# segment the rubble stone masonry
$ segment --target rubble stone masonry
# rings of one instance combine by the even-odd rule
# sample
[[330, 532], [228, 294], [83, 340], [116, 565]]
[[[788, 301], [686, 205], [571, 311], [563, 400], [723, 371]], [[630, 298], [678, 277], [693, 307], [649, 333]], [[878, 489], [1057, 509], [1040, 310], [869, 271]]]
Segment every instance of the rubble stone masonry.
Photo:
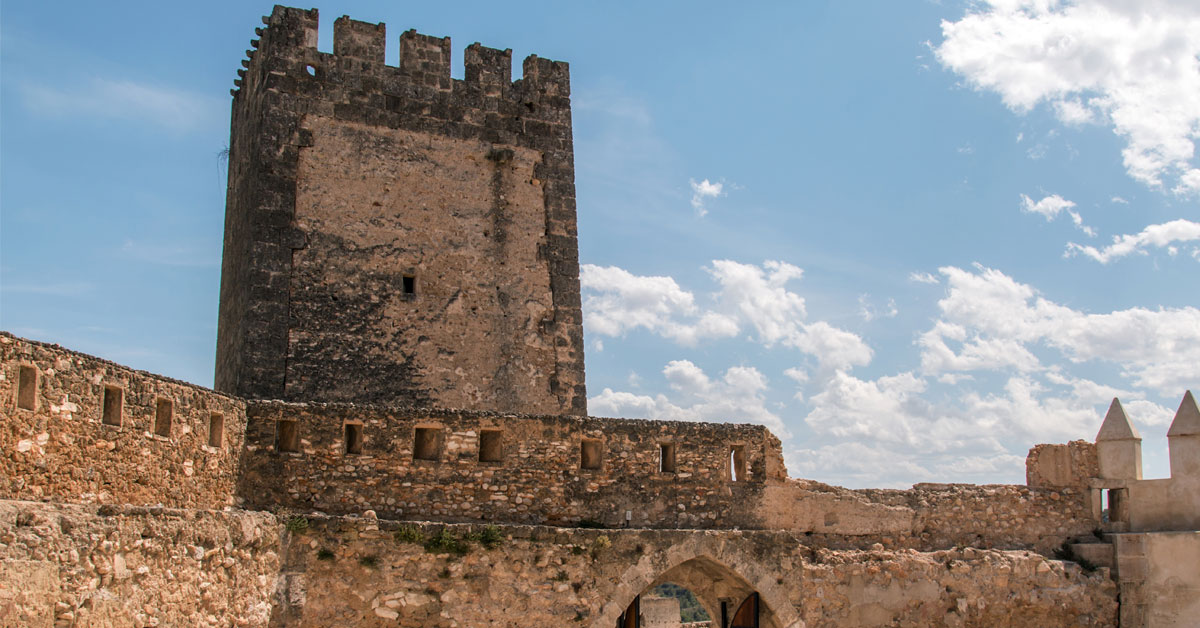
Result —
[[254, 43], [234, 96], [216, 376], [217, 389], [249, 398], [414, 405], [546, 414], [586, 415], [568, 64], [531, 56], [524, 61], [522, 79], [511, 81], [511, 52], [472, 45], [465, 52], [465, 81], [450, 78], [450, 40], [407, 32], [400, 36], [400, 67], [384, 65], [385, 26], [339, 18], [334, 25], [333, 55], [317, 51], [318, 12], [276, 7]]
[[397, 523], [360, 518], [312, 518], [302, 534], [291, 536], [285, 546], [281, 598], [288, 601], [277, 609], [273, 626], [327, 626], [331, 625], [431, 627], [470, 626], [613, 626], [619, 613], [646, 587], [667, 581], [689, 587], [713, 617], [721, 600], [740, 600], [749, 590], [761, 593], [763, 628], [803, 625], [812, 628], [856, 626], [930, 627], [935, 626], [1116, 626], [1116, 585], [1105, 568], [1089, 573], [1078, 566], [1024, 551], [957, 549], [928, 552], [873, 549], [844, 551], [813, 548], [797, 535], [771, 531], [568, 530], [535, 526], [499, 526], [500, 543], [492, 549], [471, 542], [458, 553], [424, 549], [423, 541], [441, 534], [466, 539], [481, 526]]
[[221, 508], [232, 504], [239, 458], [243, 446], [245, 405], [242, 401], [204, 388], [127, 368], [105, 360], [0, 332], [0, 481], [0, 498], [112, 504], [159, 505], [181, 508]]

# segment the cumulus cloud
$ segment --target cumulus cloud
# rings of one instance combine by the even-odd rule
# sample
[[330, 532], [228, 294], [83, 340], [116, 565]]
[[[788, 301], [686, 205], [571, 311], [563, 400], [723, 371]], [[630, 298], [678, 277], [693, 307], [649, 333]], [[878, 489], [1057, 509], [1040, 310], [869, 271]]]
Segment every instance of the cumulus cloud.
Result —
[[61, 88], [38, 85], [25, 85], [22, 90], [25, 103], [30, 110], [45, 115], [71, 115], [126, 119], [150, 124], [176, 132], [188, 132], [219, 120], [220, 103], [212, 98], [168, 87], [149, 85], [127, 80], [114, 80], [95, 78], [90, 81]]
[[938, 304], [942, 318], [920, 338], [922, 370], [926, 374], [984, 369], [1012, 369], [1021, 373], [1040, 369], [1034, 350], [1052, 350], [1071, 362], [1099, 361], [1118, 365], [1136, 386], [1159, 390], [1163, 395], [1174, 395], [1200, 379], [1200, 310], [1193, 307], [1149, 309], [1139, 307], [1107, 313], [1086, 313], [1053, 302], [1001, 272], [977, 265], [974, 272], [953, 267], [939, 269], [948, 284], [947, 294]]
[[723, 189], [724, 185], [720, 182], [710, 182], [707, 178], [698, 183], [693, 179], [689, 180], [690, 185], [693, 193], [691, 200], [691, 205], [700, 217], [707, 214], [706, 202], [710, 199], [714, 199], [720, 196], [724, 195]]
[[676, 360], [667, 364], [662, 373], [677, 398], [674, 402], [663, 394], [652, 396], [612, 390], [608, 388], [588, 400], [589, 411], [598, 416], [609, 416], [663, 420], [722, 422], [750, 422], [764, 425], [783, 438], [789, 437], [790, 433], [779, 416], [766, 407], [767, 380], [756, 368], [741, 366], [731, 367], [718, 379], [710, 378], [700, 367], [687, 360]]
[[1025, 449], [1033, 442], [1060, 442], [1092, 435], [1098, 428], [1109, 399], [1119, 395], [1140, 425], [1164, 425], [1171, 420], [1171, 410], [1148, 400], [1138, 392], [1114, 388], [1051, 371], [1041, 374], [1018, 374], [1008, 378], [1001, 390], [984, 393], [965, 389], [953, 398], [940, 398], [933, 394], [927, 378], [909, 371], [868, 381], [840, 371], [826, 383], [825, 389], [811, 398], [812, 410], [804, 420], [827, 445], [790, 451], [787, 457], [789, 468], [800, 474], [813, 473], [857, 485], [874, 485], [900, 476], [903, 484], [925, 480], [1021, 481]]
[[769, 348], [780, 344], [813, 356], [822, 364], [834, 369], [870, 363], [872, 351], [858, 335], [822, 321], [808, 322], [804, 298], [788, 289], [788, 284], [803, 277], [802, 269], [781, 261], [767, 261], [760, 266], [716, 259], [706, 270], [720, 288], [708, 297], [709, 307], [700, 307], [692, 293], [683, 289], [670, 277], [637, 276], [617, 267], [581, 266], [581, 285], [586, 295], [583, 302], [585, 322], [590, 333], [618, 337], [629, 330], [641, 328], [684, 345], [695, 345], [701, 340], [733, 337], [743, 329], [751, 331], [755, 341]]
[[1021, 194], [1021, 210], [1027, 213], [1035, 213], [1044, 216], [1047, 221], [1051, 221], [1060, 213], [1066, 212], [1072, 219], [1074, 224], [1086, 234], [1095, 237], [1095, 230], [1083, 224], [1081, 215], [1073, 209], [1076, 204], [1056, 194], [1047, 196], [1036, 202], [1027, 195]]
[[1178, 251], [1172, 244], [1180, 242], [1193, 242], [1200, 241], [1200, 223], [1182, 219], [1178, 219], [1170, 222], [1148, 226], [1139, 233], [1114, 236], [1112, 245], [1101, 248], [1082, 245], [1072, 242], [1067, 245], [1066, 257], [1081, 254], [1105, 265], [1113, 260], [1136, 253], [1146, 255], [1148, 247], [1166, 248], [1172, 256]]
[[1040, 104], [1049, 104], [1059, 119], [1067, 124], [1102, 123], [1110, 126], [1127, 142], [1122, 154], [1127, 172], [1138, 181], [1156, 188], [1170, 187], [1178, 194], [1200, 193], [1200, 172], [1195, 159], [1195, 142], [1200, 133], [1200, 5], [1194, 2], [1101, 0], [983, 0], [958, 21], [942, 21], [943, 42], [934, 50], [941, 65], [965, 77], [975, 88], [997, 92], [1008, 107], [1022, 113]]
[[581, 267], [581, 289], [590, 292], [584, 303], [585, 319], [589, 332], [618, 338], [630, 330], [640, 328], [690, 346], [702, 338], [719, 338], [733, 336], [739, 331], [736, 319], [713, 312], [703, 312], [696, 306], [693, 294], [682, 289], [672, 278], [663, 276], [637, 276], [617, 267], [604, 267], [586, 264]]

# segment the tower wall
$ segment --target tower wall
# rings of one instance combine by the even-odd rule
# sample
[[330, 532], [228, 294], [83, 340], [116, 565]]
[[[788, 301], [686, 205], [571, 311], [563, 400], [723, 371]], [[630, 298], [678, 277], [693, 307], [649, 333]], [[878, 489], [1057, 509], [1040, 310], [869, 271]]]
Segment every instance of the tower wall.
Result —
[[276, 7], [254, 46], [234, 98], [216, 382], [217, 389], [252, 398], [396, 404], [547, 414], [586, 413], [568, 65], [531, 56], [524, 61], [524, 78], [511, 82], [511, 53], [473, 45], [466, 51], [465, 81], [450, 78], [450, 41], [407, 31], [400, 36], [400, 67], [384, 65], [385, 26], [341, 18], [335, 22], [333, 55], [316, 50], [317, 12]]

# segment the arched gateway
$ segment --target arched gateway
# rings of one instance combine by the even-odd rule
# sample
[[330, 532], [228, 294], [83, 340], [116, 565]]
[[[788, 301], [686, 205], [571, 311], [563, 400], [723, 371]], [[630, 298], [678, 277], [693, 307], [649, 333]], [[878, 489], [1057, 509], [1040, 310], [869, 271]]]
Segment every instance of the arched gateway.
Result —
[[719, 542], [705, 535], [644, 557], [625, 571], [612, 597], [592, 624], [593, 628], [640, 628], [637, 618], [640, 598], [662, 583], [674, 583], [691, 591], [712, 619], [714, 628], [802, 628], [804, 624], [788, 596], [787, 589], [779, 583], [777, 573], [762, 556], [751, 556], [735, 543]]

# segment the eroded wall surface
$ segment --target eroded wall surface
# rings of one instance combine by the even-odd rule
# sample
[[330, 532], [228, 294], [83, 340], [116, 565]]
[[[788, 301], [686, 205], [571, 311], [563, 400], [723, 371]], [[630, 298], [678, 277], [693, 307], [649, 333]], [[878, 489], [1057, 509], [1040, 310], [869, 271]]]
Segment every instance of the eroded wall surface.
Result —
[[[338, 514], [358, 513], [371, 508], [384, 518], [571, 524], [589, 519], [610, 526], [695, 528], [762, 527], [759, 507], [766, 483], [785, 477], [779, 441], [762, 426], [521, 415], [441, 410], [252, 402], [249, 407], [247, 446], [239, 493], [250, 507], [280, 506]], [[281, 451], [277, 434], [280, 421], [297, 421], [299, 451]], [[438, 438], [434, 459], [421, 459], [414, 449], [418, 430], [430, 431]], [[362, 424], [362, 454], [348, 454], [345, 424]], [[500, 441], [498, 461], [481, 460], [481, 437], [489, 432]], [[735, 482], [729, 475], [733, 448], [741, 448], [745, 474]], [[596, 468], [584, 468], [583, 451], [586, 441], [597, 453]], [[673, 447], [674, 470], [662, 471], [663, 445]]]
[[939, 549], [960, 546], [1014, 549], [1031, 549], [1047, 554], [1070, 538], [1092, 535], [1098, 524], [1091, 511], [1089, 490], [1073, 487], [1043, 488], [1014, 485], [919, 484], [908, 490], [872, 489], [853, 490], [805, 480], [789, 480], [784, 484], [767, 487], [762, 507], [764, 527], [802, 531], [827, 548], [861, 548], [877, 542], [889, 548]]
[[381, 403], [578, 415], [586, 414], [568, 65], [532, 56], [524, 61], [522, 80], [511, 81], [511, 53], [475, 45], [467, 48], [465, 80], [450, 78], [450, 40], [407, 32], [400, 36], [400, 67], [384, 65], [384, 26], [341, 18], [334, 23], [334, 54], [317, 51], [317, 12], [277, 7], [260, 33], [234, 95], [216, 380], [216, 388], [248, 398]]
[[205, 511], [119, 506], [93, 506], [50, 504], [4, 500], [0, 502], [0, 626], [38, 628], [65, 626], [145, 627], [190, 626], [202, 627], [267, 626], [271, 611], [280, 567], [279, 552], [282, 526], [267, 513]]
[[1117, 573], [1120, 586], [1122, 628], [1185, 628], [1195, 626], [1200, 619], [1200, 531], [1181, 532], [1131, 533], [1115, 534]]
[[779, 532], [607, 530], [568, 530], [530, 526], [498, 526], [502, 540], [493, 550], [473, 542], [464, 555], [427, 551], [416, 538], [427, 539], [441, 532], [460, 539], [480, 526], [420, 524], [398, 525], [388, 521], [344, 519], [311, 519], [304, 533], [289, 537], [284, 572], [287, 605], [278, 608], [273, 626], [591, 626], [609, 628], [634, 597], [666, 576], [685, 587], [690, 573], [700, 582], [716, 582], [718, 586], [693, 590], [707, 607], [713, 607], [724, 593], [733, 601], [753, 590], [761, 594], [764, 627], [898, 626], [1116, 626], [1116, 588], [1105, 569], [1087, 574], [1078, 565], [1051, 560], [1030, 552], [963, 549], [932, 552], [871, 550], [839, 551], [810, 548], [797, 536]]
[[[244, 434], [244, 402], [204, 388], [139, 371], [73, 351], [0, 333], [0, 498], [10, 499], [206, 508], [231, 506]], [[156, 425], [160, 402], [170, 403], [169, 426]], [[209, 446], [214, 417], [219, 417], [221, 435], [215, 446]], [[110, 389], [110, 423], [104, 423], [105, 390]], [[21, 400], [23, 369], [33, 393]]]

